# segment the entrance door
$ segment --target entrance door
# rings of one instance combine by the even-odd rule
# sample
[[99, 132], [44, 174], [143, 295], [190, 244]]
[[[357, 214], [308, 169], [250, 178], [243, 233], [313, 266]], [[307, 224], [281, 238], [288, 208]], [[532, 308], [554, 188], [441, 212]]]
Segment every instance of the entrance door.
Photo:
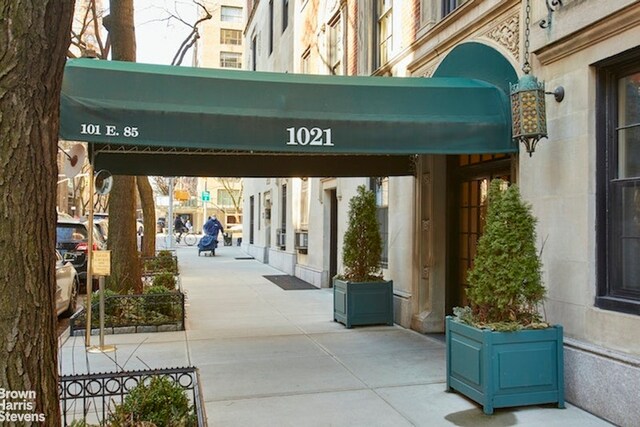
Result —
[[446, 299], [446, 313], [451, 315], [453, 307], [467, 305], [465, 290], [467, 286], [467, 271], [472, 267], [477, 247], [477, 242], [484, 229], [484, 218], [486, 210], [486, 197], [490, 181], [495, 178], [501, 178], [507, 181], [511, 181], [511, 156], [503, 154], [497, 155], [470, 155], [450, 156], [448, 164], [449, 177], [448, 181], [450, 185], [448, 207], [448, 259]]

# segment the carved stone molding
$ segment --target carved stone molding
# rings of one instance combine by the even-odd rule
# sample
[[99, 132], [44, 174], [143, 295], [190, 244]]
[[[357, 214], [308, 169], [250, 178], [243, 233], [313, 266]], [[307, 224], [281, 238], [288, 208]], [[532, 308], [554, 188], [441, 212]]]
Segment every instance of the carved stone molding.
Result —
[[544, 66], [560, 60], [618, 35], [624, 32], [637, 28], [640, 24], [640, 2], [635, 2], [629, 6], [621, 9], [617, 12], [582, 28], [577, 31], [556, 40], [538, 49], [533, 50], [537, 58]]
[[520, 19], [518, 14], [516, 14], [499, 23], [487, 32], [482, 35], [496, 42], [508, 50], [518, 62], [520, 57]]
[[423, 73], [423, 77], [428, 77], [426, 78], [432, 77], [432, 76], [435, 71], [436, 66], [432, 66]]

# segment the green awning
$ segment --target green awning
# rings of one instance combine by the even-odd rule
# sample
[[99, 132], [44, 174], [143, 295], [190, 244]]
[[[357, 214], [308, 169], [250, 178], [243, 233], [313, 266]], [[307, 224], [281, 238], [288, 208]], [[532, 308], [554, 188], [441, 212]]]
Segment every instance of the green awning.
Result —
[[146, 152], [174, 150], [208, 150], [225, 153], [267, 153], [349, 155], [385, 155], [481, 153], [515, 152], [517, 148], [511, 141], [508, 99], [504, 91], [489, 83], [467, 78], [418, 78], [319, 76], [167, 66], [91, 59], [71, 59], [65, 68], [61, 100], [60, 138], [104, 144], [123, 149], [135, 147]]

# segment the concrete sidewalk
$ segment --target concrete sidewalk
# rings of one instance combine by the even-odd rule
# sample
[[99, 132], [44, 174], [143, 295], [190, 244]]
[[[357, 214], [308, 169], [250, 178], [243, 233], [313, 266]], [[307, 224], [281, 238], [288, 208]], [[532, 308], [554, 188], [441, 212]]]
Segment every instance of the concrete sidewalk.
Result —
[[198, 256], [197, 247], [179, 247], [178, 253], [182, 284], [188, 296], [186, 332], [174, 332], [107, 336], [106, 342], [118, 345], [117, 353], [111, 355], [87, 354], [84, 350], [84, 338], [69, 337], [60, 350], [62, 374], [114, 370], [119, 366], [125, 369], [172, 367], [193, 365], [199, 368], [210, 426], [561, 426], [600, 426], [609, 424], [569, 404], [563, 411], [551, 405], [496, 410], [493, 416], [485, 416], [479, 406], [458, 394], [445, 392], [444, 343], [400, 327], [362, 327], [349, 330], [332, 321], [332, 293], [330, 289], [285, 291], [261, 276], [283, 273], [257, 261], [235, 258], [246, 256], [239, 248], [219, 246], [215, 257]]

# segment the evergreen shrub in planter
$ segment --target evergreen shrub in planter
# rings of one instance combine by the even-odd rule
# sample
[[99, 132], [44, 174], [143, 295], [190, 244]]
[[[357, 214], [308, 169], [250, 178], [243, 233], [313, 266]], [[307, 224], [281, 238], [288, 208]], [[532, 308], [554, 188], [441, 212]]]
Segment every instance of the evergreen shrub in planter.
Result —
[[376, 212], [377, 208], [374, 193], [359, 185], [356, 195], [350, 200], [348, 228], [344, 235], [343, 252], [344, 275], [334, 277], [334, 320], [344, 324], [348, 328], [356, 325], [393, 324], [393, 282], [383, 280], [380, 262], [382, 251], [382, 244]]
[[469, 272], [467, 295], [471, 306], [454, 309], [455, 318], [450, 316], [446, 318], [447, 366], [447, 390], [455, 390], [483, 405], [485, 414], [493, 413], [494, 408], [547, 403], [557, 403], [559, 407], [564, 407], [563, 358], [562, 327], [549, 325], [541, 320], [538, 309], [545, 296], [545, 289], [541, 280], [541, 264], [536, 247], [535, 219], [530, 206], [522, 201], [518, 188], [501, 180], [493, 180], [489, 187], [485, 231], [479, 241], [473, 267]]

